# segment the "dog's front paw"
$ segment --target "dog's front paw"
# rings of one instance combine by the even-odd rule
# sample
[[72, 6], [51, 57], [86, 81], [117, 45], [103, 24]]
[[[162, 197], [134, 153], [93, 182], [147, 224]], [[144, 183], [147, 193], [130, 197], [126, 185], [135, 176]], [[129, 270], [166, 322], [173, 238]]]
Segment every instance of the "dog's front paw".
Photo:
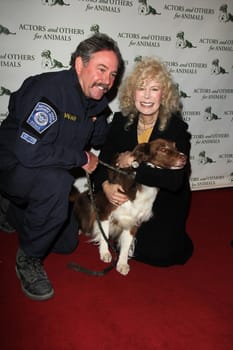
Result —
[[110, 252], [105, 252], [100, 254], [100, 258], [103, 262], [108, 263], [110, 263], [112, 261], [112, 257]]
[[120, 264], [118, 263], [116, 267], [116, 269], [119, 273], [123, 275], [127, 275], [129, 273], [130, 269], [130, 268], [129, 264]]

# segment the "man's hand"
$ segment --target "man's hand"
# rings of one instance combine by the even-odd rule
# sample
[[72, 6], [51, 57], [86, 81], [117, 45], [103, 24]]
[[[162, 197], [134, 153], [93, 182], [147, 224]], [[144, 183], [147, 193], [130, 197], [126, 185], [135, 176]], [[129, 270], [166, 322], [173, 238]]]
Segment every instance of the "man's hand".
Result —
[[86, 152], [88, 158], [88, 162], [84, 165], [82, 167], [86, 172], [90, 174], [91, 173], [95, 170], [97, 166], [99, 161], [97, 156], [94, 153], [90, 152]]

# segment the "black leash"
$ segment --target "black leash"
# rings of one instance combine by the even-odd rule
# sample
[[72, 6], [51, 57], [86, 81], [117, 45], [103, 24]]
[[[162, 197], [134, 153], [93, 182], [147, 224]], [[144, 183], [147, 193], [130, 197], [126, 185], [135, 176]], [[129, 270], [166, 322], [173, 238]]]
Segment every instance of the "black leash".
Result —
[[99, 163], [108, 168], [121, 174], [126, 176], [133, 177], [134, 179], [135, 175], [134, 173], [125, 171], [117, 167], [111, 166], [111, 165], [100, 160], [99, 159]]

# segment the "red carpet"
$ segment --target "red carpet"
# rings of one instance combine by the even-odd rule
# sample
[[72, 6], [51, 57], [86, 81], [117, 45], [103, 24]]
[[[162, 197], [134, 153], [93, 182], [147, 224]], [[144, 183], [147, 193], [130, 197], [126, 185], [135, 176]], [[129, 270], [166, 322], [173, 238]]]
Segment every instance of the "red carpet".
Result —
[[0, 297], [1, 306], [0, 315], [1, 326], [0, 345], [1, 350], [171, 350], [231, 350], [233, 346], [233, 247], [229, 244], [233, 239], [232, 212], [233, 188], [216, 190], [193, 192], [193, 199], [188, 224], [188, 230], [194, 242], [195, 250], [193, 257], [186, 265], [169, 268], [156, 268], [131, 260], [131, 271], [127, 277], [121, 276], [114, 270], [102, 277], [94, 277], [67, 269], [67, 263], [74, 261], [89, 268], [100, 269], [107, 267], [98, 260], [97, 248], [87, 243], [83, 237], [77, 251], [73, 254], [64, 256], [51, 254], [45, 262], [46, 269], [57, 293], [53, 299], [43, 302], [37, 302], [27, 299], [22, 293], [14, 270], [15, 256], [17, 248], [17, 234], [7, 234], [0, 232], [0, 274], [1, 278]]

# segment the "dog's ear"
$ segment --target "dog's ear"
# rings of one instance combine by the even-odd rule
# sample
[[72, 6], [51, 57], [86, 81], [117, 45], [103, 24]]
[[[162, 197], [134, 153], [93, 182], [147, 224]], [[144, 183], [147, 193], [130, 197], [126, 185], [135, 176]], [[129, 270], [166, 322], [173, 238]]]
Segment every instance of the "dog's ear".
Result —
[[132, 152], [132, 156], [136, 158], [134, 159], [139, 163], [144, 162], [142, 161], [147, 161], [150, 155], [150, 144], [148, 143], [141, 143], [136, 146]]

